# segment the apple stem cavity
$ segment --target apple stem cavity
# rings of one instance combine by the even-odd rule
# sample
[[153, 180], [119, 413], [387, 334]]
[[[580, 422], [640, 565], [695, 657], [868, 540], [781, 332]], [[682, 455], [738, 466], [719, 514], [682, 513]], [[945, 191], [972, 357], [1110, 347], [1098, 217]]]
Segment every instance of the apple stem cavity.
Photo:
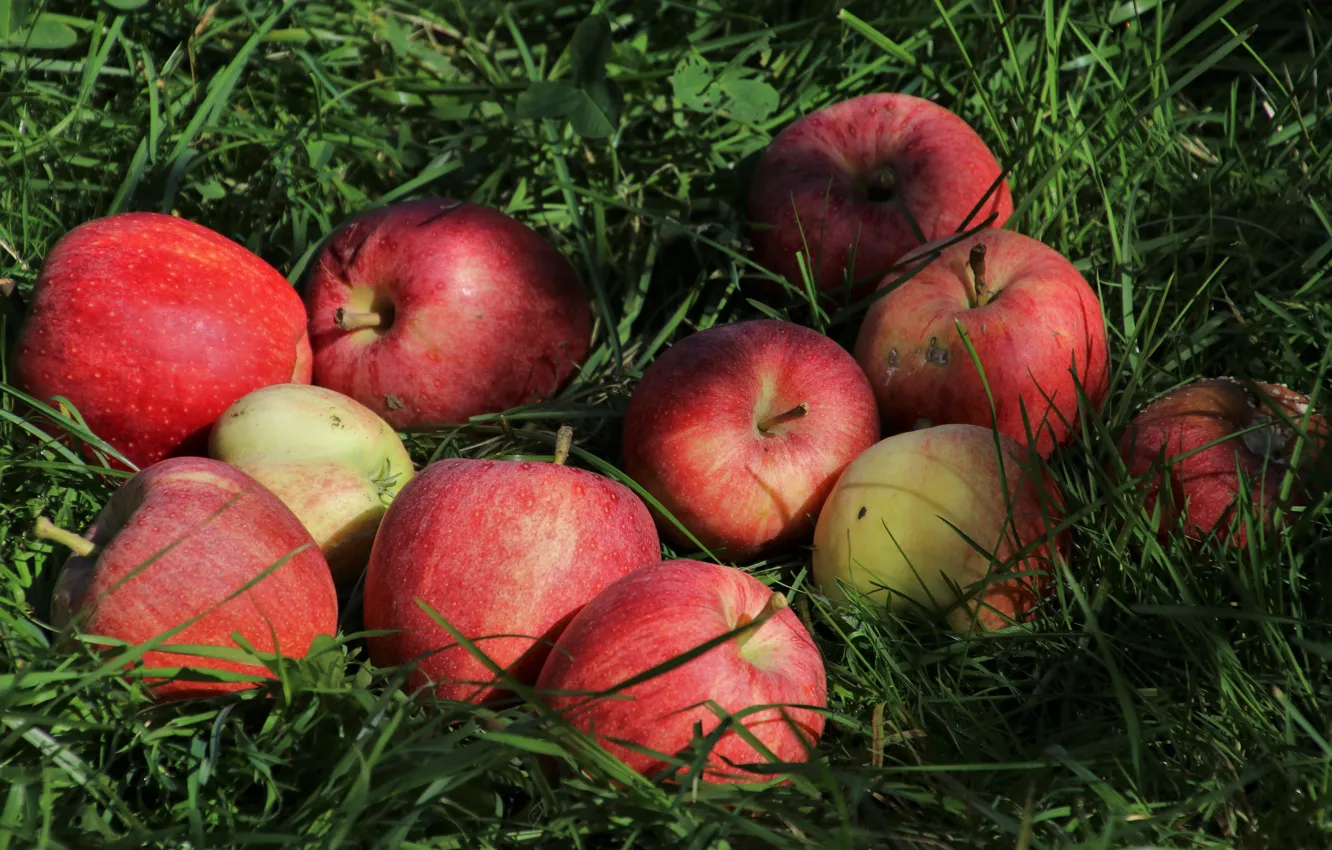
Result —
[[985, 277], [985, 263], [986, 247], [984, 243], [978, 243], [972, 247], [969, 258], [969, 264], [973, 277], [973, 286], [968, 292], [968, 300], [972, 308], [983, 306], [988, 301]]
[[769, 432], [772, 428], [789, 421], [803, 417], [808, 414], [810, 408], [808, 403], [802, 402], [791, 409], [779, 414], [761, 420], [757, 425], [758, 430], [765, 433]]
[[381, 327], [387, 324], [385, 316], [379, 312], [362, 312], [348, 311], [345, 307], [337, 309], [334, 316], [334, 324], [340, 329], [346, 331]]
[[770, 618], [782, 610], [789, 607], [789, 601], [783, 593], [775, 592], [770, 595], [761, 611], [749, 622], [741, 624], [747, 630], [737, 636], [736, 640], [741, 649], [757, 633], [762, 625]]
[[567, 425], [561, 425], [557, 431], [553, 463], [557, 465], [565, 465], [572, 446], [573, 430], [571, 426]]
[[888, 166], [884, 165], [877, 168], [870, 174], [866, 182], [866, 197], [869, 201], [879, 203], [891, 201], [896, 195], [896, 187], [897, 179], [894, 170]]
[[93, 555], [98, 549], [95, 543], [75, 533], [57, 526], [44, 516], [39, 516], [36, 522], [35, 535], [40, 539], [47, 540], [64, 546], [71, 550], [80, 557], [87, 557]]

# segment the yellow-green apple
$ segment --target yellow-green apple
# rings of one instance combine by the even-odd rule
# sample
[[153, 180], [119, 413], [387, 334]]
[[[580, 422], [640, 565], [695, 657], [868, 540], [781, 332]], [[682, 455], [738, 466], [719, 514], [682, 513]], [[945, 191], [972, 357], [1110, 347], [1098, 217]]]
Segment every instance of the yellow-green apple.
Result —
[[44, 402], [60, 395], [75, 406], [91, 430], [140, 468], [171, 455], [203, 453], [210, 425], [228, 405], [254, 388], [282, 382], [308, 383], [311, 378], [311, 352], [301, 299], [282, 275], [252, 252], [202, 225], [171, 215], [133, 211], [99, 218], [74, 227], [55, 244], [42, 267], [25, 322], [17, 336], [13, 380], [18, 388]]
[[815, 533], [812, 574], [821, 591], [835, 602], [848, 599], [847, 588], [890, 609], [944, 612], [951, 626], [960, 630], [997, 628], [1034, 617], [1053, 584], [1054, 562], [1049, 539], [1052, 535], [1061, 559], [1067, 555], [1067, 532], [1056, 531], [1063, 514], [1063, 497], [1036, 457], [1014, 440], [992, 430], [965, 423], [925, 428], [888, 437], [857, 457], [840, 476], [820, 515]]
[[[649, 776], [673, 765], [673, 759], [692, 743], [696, 726], [704, 736], [714, 734], [723, 719], [709, 704], [729, 714], [782, 763], [805, 762], [824, 731], [827, 686], [823, 661], [811, 637], [781, 595], [738, 568], [687, 560], [672, 560], [639, 569], [606, 588], [576, 616], [558, 640], [537, 681], [538, 696], [636, 771]], [[759, 782], [772, 779], [772, 769], [758, 767], [771, 761], [733, 729], [728, 729], [712, 745], [702, 776], [710, 782]], [[751, 627], [668, 670], [624, 687], [629, 681], [745, 626]]]
[[[624, 471], [709, 548], [731, 559], [739, 559], [809, 540], [821, 504], [842, 468], [879, 438], [879, 422], [870, 385], [849, 353], [826, 335], [789, 322], [761, 319], [714, 327], [682, 339], [652, 363], [631, 395], [623, 431]], [[687, 544], [687, 538], [659, 514], [659, 527], [668, 538]]]
[[[1146, 491], [1144, 506], [1149, 513], [1159, 510], [1159, 533], [1164, 535], [1177, 526], [1195, 540], [1214, 532], [1220, 540], [1236, 547], [1246, 546], [1250, 529], [1237, 505], [1246, 487], [1253, 517], [1270, 528], [1284, 478], [1290, 470], [1297, 442], [1303, 446], [1289, 505], [1307, 503], [1313, 478], [1308, 474], [1317, 467], [1330, 430], [1325, 418], [1309, 410], [1309, 398], [1281, 385], [1219, 378], [1198, 380], [1177, 388], [1149, 404], [1135, 416], [1117, 443], [1129, 475], [1140, 480]], [[1165, 498], [1161, 497], [1163, 467], [1166, 474]], [[1297, 429], [1302, 429], [1305, 437], [1298, 441]]]
[[569, 432], [562, 428], [554, 463], [458, 458], [432, 462], [404, 487], [385, 514], [372, 550], [364, 587], [364, 622], [370, 631], [391, 630], [395, 633], [366, 639], [374, 664], [387, 668], [418, 660], [403, 686], [412, 691], [431, 685], [437, 698], [478, 703], [505, 698], [510, 692], [488, 666], [455, 640], [417, 600], [428, 606], [516, 681], [531, 685], [556, 637], [578, 610], [613, 581], [660, 558], [660, 542], [646, 506], [628, 487], [598, 474], [564, 465]]
[[[235, 634], [258, 651], [296, 658], [307, 655], [316, 636], [336, 633], [338, 608], [335, 590], [322, 554], [298, 519], [276, 496], [240, 470], [207, 457], [168, 458], [143, 469], [120, 486], [82, 537], [39, 518], [36, 534], [73, 550], [58, 574], [51, 612], [53, 625], [140, 646], [159, 637], [162, 642], [142, 655], [142, 664], [153, 672], [176, 667], [273, 679], [272, 671], [258, 664], [200, 655], [168, 647], [203, 646], [238, 649]], [[201, 681], [162, 675], [145, 680], [159, 701], [198, 698], [255, 687], [257, 682], [206, 678]]]
[[802, 256], [818, 290], [840, 290], [850, 270], [853, 294], [866, 290], [921, 241], [912, 222], [927, 242], [977, 225], [994, 215], [992, 226], [1001, 228], [1013, 211], [1012, 197], [994, 156], [976, 131], [957, 115], [932, 101], [901, 93], [875, 93], [847, 99], [805, 115], [779, 132], [762, 154], [751, 179], [748, 207], [754, 260], [797, 286], [803, 286], [798, 256]]
[[[1077, 269], [1062, 254], [1032, 238], [1009, 230], [989, 230], [942, 249], [938, 257], [905, 282], [889, 275], [880, 285], [892, 289], [872, 304], [859, 330], [853, 353], [874, 388], [885, 433], [895, 433], [926, 424], [970, 424], [992, 427], [1026, 445], [1028, 426], [1043, 457], [1068, 440], [1079, 422], [1077, 385], [1098, 409], [1108, 391], [1108, 365], [1105, 324], [1099, 299]], [[994, 402], [995, 419], [991, 419], [990, 396], [956, 326], [960, 325], [978, 356]], [[936, 241], [910, 253], [905, 262], [934, 253], [942, 246]]]
[[378, 526], [390, 501], [415, 474], [411, 458], [393, 428], [373, 411], [349, 397], [323, 387], [298, 384], [281, 384], [258, 389], [237, 400], [221, 415], [210, 434], [209, 455], [241, 469], [272, 491], [298, 516], [324, 554], [338, 586], [345, 587], [355, 581], [366, 564]]
[[359, 400], [397, 428], [464, 422], [470, 417], [548, 398], [563, 388], [587, 353], [590, 340], [590, 306], [570, 261], [533, 230], [508, 215], [481, 205], [448, 199], [425, 199], [389, 205], [353, 218], [332, 236], [313, 265], [305, 296], [314, 355], [314, 382]]

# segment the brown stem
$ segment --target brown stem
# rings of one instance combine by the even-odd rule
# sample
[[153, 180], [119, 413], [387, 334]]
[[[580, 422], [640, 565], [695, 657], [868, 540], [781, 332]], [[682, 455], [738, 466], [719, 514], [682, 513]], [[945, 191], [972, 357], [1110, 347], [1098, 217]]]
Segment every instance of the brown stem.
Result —
[[573, 431], [572, 427], [568, 425], [561, 425], [557, 431], [554, 455], [554, 463], [557, 465], [563, 465], [567, 460], [572, 445]]
[[769, 597], [761, 611], [749, 623], [744, 624], [748, 629], [736, 638], [737, 642], [741, 648], [758, 632], [760, 628], [767, 620], [780, 611], [790, 606], [786, 596], [779, 592], [774, 592]]
[[968, 294], [968, 299], [972, 308], [982, 306], [986, 300], [985, 262], [986, 248], [984, 243], [977, 243], [972, 247], [969, 258], [969, 263], [973, 276], [973, 285]]
[[792, 420], [800, 418], [808, 414], [810, 408], [808, 403], [802, 402], [793, 408], [783, 413], [766, 418], [760, 421], [757, 426], [760, 431], [767, 432], [776, 426]]
[[47, 540], [67, 547], [77, 555], [83, 557], [88, 557], [97, 552], [98, 548], [93, 542], [75, 533], [57, 526], [44, 516], [39, 516], [36, 522], [35, 535], [40, 539]]
[[340, 329], [347, 331], [369, 328], [381, 327], [386, 324], [384, 314], [377, 312], [359, 312], [349, 311], [345, 308], [338, 308], [334, 316], [334, 323]]

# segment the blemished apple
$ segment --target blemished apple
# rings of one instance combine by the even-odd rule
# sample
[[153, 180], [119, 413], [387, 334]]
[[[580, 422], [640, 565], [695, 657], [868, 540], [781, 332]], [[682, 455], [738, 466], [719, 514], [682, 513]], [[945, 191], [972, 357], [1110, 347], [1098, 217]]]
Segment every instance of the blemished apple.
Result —
[[258, 389], [237, 400], [219, 417], [210, 434], [209, 456], [240, 468], [274, 493], [296, 514], [322, 550], [339, 588], [353, 583], [366, 565], [378, 526], [389, 503], [415, 473], [409, 453], [392, 427], [374, 412], [353, 399], [322, 386], [283, 384]]
[[[276, 496], [240, 470], [209, 458], [183, 457], [161, 460], [137, 473], [118, 488], [82, 537], [39, 518], [36, 535], [72, 549], [58, 575], [51, 608], [52, 625], [61, 630], [73, 624], [83, 633], [141, 645], [189, 623], [142, 655], [143, 666], [153, 671], [184, 666], [203, 673], [230, 673], [273, 680], [274, 674], [265, 666], [165, 649], [185, 645], [243, 649], [231, 636], [236, 633], [258, 651], [297, 659], [307, 655], [317, 635], [335, 635], [339, 606], [326, 562], [300, 521]], [[185, 677], [153, 676], [144, 681], [159, 702], [201, 698], [256, 687], [258, 682], [221, 679], [193, 680]]]
[[556, 637], [578, 610], [612, 582], [661, 558], [660, 542], [646, 506], [627, 486], [598, 474], [565, 465], [571, 433], [562, 427], [553, 462], [453, 458], [432, 462], [402, 489], [384, 516], [372, 551], [364, 585], [364, 619], [367, 630], [393, 630], [393, 634], [366, 638], [372, 660], [379, 667], [394, 667], [418, 660], [403, 686], [410, 692], [430, 686], [439, 699], [484, 703], [508, 698], [509, 687], [482, 661], [457, 642], [416, 600], [420, 599], [516, 681], [532, 685]]
[[[857, 457], [840, 476], [820, 515], [815, 534], [812, 575], [820, 590], [832, 601], [847, 601], [846, 587], [891, 610], [942, 613], [955, 630], [992, 630], [1037, 617], [1041, 602], [1053, 588], [1056, 565], [1049, 542], [1052, 531], [1061, 561], [1068, 557], [1067, 533], [1056, 530], [1065, 510], [1056, 484], [1021, 444], [993, 430], [963, 423], [925, 428], [888, 437]], [[968, 538], [995, 558], [993, 562], [969, 543]]]
[[[809, 633], [786, 604], [786, 598], [738, 568], [687, 560], [672, 560], [639, 569], [605, 589], [576, 616], [558, 640], [537, 681], [537, 695], [634, 770], [649, 777], [665, 768], [692, 743], [696, 726], [705, 737], [714, 732], [723, 720], [707, 703], [711, 702], [732, 715], [758, 709], [735, 719], [782, 763], [806, 762], [825, 726], [826, 680], [823, 660]], [[764, 782], [774, 777], [759, 766], [771, 761], [732, 728], [721, 735], [709, 752], [702, 779], [712, 782]], [[625, 688], [620, 685], [746, 625], [753, 626], [672, 669]], [[594, 695], [615, 690], [612, 696]]]
[[360, 215], [339, 228], [319, 254], [307, 283], [305, 297], [314, 356], [314, 382], [355, 398], [397, 428], [467, 422], [468, 418], [550, 398], [566, 385], [589, 350], [591, 307], [570, 261], [532, 229], [502, 212], [477, 204], [449, 199], [426, 199], [394, 204]]
[[[843, 467], [879, 438], [879, 421], [870, 385], [850, 354], [830, 338], [814, 330], [788, 322], [760, 319], [713, 327], [682, 339], [653, 361], [632, 393], [623, 430], [624, 471], [718, 556], [736, 560], [808, 541], [823, 500]], [[665, 537], [688, 546], [688, 538], [659, 513], [659, 528]]]
[[978, 133], [958, 115], [931, 101], [901, 93], [877, 93], [850, 98], [805, 115], [780, 131], [762, 154], [752, 177], [748, 206], [754, 260], [799, 288], [803, 288], [798, 255], [802, 255], [817, 289], [827, 292], [844, 288], [849, 268], [853, 295], [869, 288], [921, 240], [912, 226], [913, 219], [925, 242], [980, 225], [993, 215], [992, 227], [1002, 227], [1013, 212], [1012, 196], [999, 164]]
[[[1289, 505], [1307, 503], [1313, 472], [1319, 463], [1330, 429], [1324, 417], [1309, 410], [1309, 397], [1281, 385], [1218, 378], [1198, 380], [1173, 390], [1147, 405], [1134, 417], [1117, 443], [1130, 476], [1140, 479], [1145, 489], [1144, 509], [1150, 514], [1159, 509], [1159, 534], [1166, 535], [1178, 526], [1188, 538], [1200, 539], [1214, 533], [1221, 542], [1238, 547], [1246, 546], [1251, 530], [1238, 505], [1247, 486], [1252, 517], [1271, 528], [1284, 480], [1292, 465], [1297, 444], [1302, 446]], [[1161, 462], [1166, 464], [1167, 487], [1162, 498]], [[1305, 436], [1300, 440], [1296, 428], [1302, 429]]]
[[309, 383], [312, 373], [311, 351], [301, 298], [277, 270], [241, 245], [195, 222], [161, 213], [129, 212], [93, 219], [66, 232], [45, 258], [24, 323], [17, 336], [12, 380], [19, 389], [44, 402], [61, 395], [74, 405], [92, 431], [140, 469], [170, 455], [203, 454], [209, 427], [229, 404], [257, 387], [286, 382]]
[[[1108, 392], [1109, 378], [1105, 323], [1099, 298], [1069, 260], [1040, 241], [1013, 231], [991, 229], [946, 247], [936, 241], [906, 255], [908, 263], [942, 249], [939, 256], [904, 282], [890, 275], [880, 285], [893, 288], [871, 305], [861, 325], [854, 348], [855, 357], [873, 386], [885, 432], [892, 434], [930, 424], [970, 424], [992, 427], [1026, 445], [1029, 427], [1039, 452], [1046, 458], [1075, 433], [1079, 422], [1079, 385], [1089, 403], [1099, 409]], [[956, 325], [960, 323], [984, 370], [990, 395]]]

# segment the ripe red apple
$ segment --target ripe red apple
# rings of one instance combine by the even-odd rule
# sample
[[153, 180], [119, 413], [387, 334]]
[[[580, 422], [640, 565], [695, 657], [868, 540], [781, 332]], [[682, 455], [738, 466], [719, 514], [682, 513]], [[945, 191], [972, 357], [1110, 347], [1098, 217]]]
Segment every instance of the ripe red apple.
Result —
[[367, 638], [372, 660], [381, 667], [403, 665], [426, 652], [404, 686], [414, 690], [433, 683], [436, 697], [480, 703], [505, 696], [507, 691], [482, 661], [461, 646], [416, 600], [420, 599], [517, 680], [531, 685], [558, 634], [577, 611], [613, 581], [660, 558], [660, 544], [647, 508], [629, 488], [595, 473], [563, 465], [569, 432], [563, 431], [554, 463], [457, 458], [433, 462], [403, 487], [384, 516], [372, 550], [364, 588], [364, 620], [369, 630], [399, 630], [396, 634]]
[[[1218, 538], [1240, 548], [1247, 544], [1249, 529], [1238, 511], [1242, 474], [1247, 480], [1254, 517], [1269, 525], [1296, 446], [1297, 433], [1280, 418], [1278, 411], [1306, 432], [1291, 503], [1300, 504], [1308, 499], [1308, 475], [1318, 462], [1330, 428], [1324, 417], [1308, 412], [1309, 398], [1283, 386], [1253, 381], [1255, 390], [1234, 378], [1202, 379], [1168, 392], [1142, 409], [1119, 439], [1119, 451], [1131, 476], [1142, 479], [1147, 490], [1144, 508], [1150, 513], [1160, 504], [1160, 533], [1164, 535], [1179, 522], [1187, 536], [1197, 539], [1216, 531]], [[1166, 498], [1160, 500], [1162, 459], [1168, 464]]]
[[[904, 283], [894, 276], [883, 279], [881, 287], [896, 287], [871, 304], [854, 345], [855, 356], [874, 389], [885, 431], [892, 434], [927, 424], [973, 424], [988, 428], [994, 425], [986, 389], [954, 322], [960, 323], [980, 360], [994, 403], [999, 431], [1026, 445], [1028, 439], [1023, 409], [1040, 453], [1046, 457], [1067, 440], [1079, 422], [1074, 374], [1091, 404], [1099, 408], [1107, 394], [1109, 377], [1105, 326], [1099, 299], [1074, 265], [1056, 251], [1034, 239], [1012, 231], [990, 229], [944, 249], [939, 256]], [[938, 241], [908, 254], [908, 262], [939, 249]]]
[[308, 383], [311, 377], [311, 352], [300, 298], [279, 272], [242, 246], [197, 223], [166, 214], [137, 212], [105, 216], [77, 226], [60, 239], [46, 258], [17, 341], [14, 381], [18, 388], [43, 401], [62, 395], [76, 407], [91, 430], [140, 468], [173, 454], [203, 453], [209, 427], [226, 406], [255, 388], [283, 382]]
[[[121, 485], [82, 537], [39, 519], [37, 535], [73, 549], [58, 575], [51, 611], [53, 624], [62, 629], [75, 620], [81, 632], [141, 645], [197, 617], [196, 621], [164, 640], [165, 645], [202, 645], [236, 649], [235, 632], [258, 651], [294, 658], [306, 656], [316, 636], [336, 634], [338, 607], [333, 583], [323, 556], [299, 520], [274, 494], [240, 471], [220, 461], [203, 458], [169, 458], [145, 468]], [[142, 655], [143, 665], [151, 669], [181, 667], [273, 678], [267, 667], [155, 648]], [[147, 680], [156, 698], [165, 701], [211, 696], [257, 686], [251, 682], [154, 678]]]
[[841, 101], [804, 116], [781, 131], [762, 154], [752, 179], [748, 207], [755, 261], [799, 287], [803, 287], [797, 255], [802, 253], [818, 290], [842, 289], [848, 265], [858, 293], [886, 273], [901, 257], [921, 242], [911, 224], [913, 219], [927, 242], [957, 232], [975, 209], [966, 227], [975, 227], [994, 214], [993, 227], [1002, 227], [1014, 209], [1006, 180], [997, 184], [1002, 169], [982, 139], [963, 119], [936, 103], [906, 94], [878, 92]]
[[464, 422], [469, 418], [550, 397], [563, 388], [587, 353], [590, 340], [590, 307], [573, 267], [558, 251], [527, 226], [498, 211], [476, 204], [448, 199], [426, 199], [390, 205], [353, 218], [333, 235], [315, 263], [305, 294], [315, 361], [314, 383], [341, 392], [368, 406], [396, 428]]
[[[784, 763], [804, 762], [822, 734], [826, 718], [816, 710], [827, 707], [824, 663], [812, 639], [783, 597], [740, 569], [689, 560], [673, 560], [638, 569], [607, 588], [574, 618], [557, 642], [538, 678], [537, 689], [549, 705], [640, 774], [653, 775], [690, 744], [697, 724], [704, 736], [714, 732], [723, 719], [706, 704], [710, 701], [731, 715], [760, 708], [735, 720]], [[772, 777], [745, 767], [770, 761], [736, 732], [729, 729], [712, 747], [702, 778], [712, 782], [759, 782]], [[670, 670], [622, 689], [624, 683], [751, 622], [753, 627]], [[645, 748], [662, 756], [655, 756], [631, 747]], [[614, 696], [593, 696], [614, 689]]]
[[[822, 333], [789, 322], [754, 320], [715, 327], [682, 339], [651, 364], [630, 397], [623, 434], [625, 472], [657, 500], [710, 549], [730, 559], [740, 559], [808, 539], [824, 498], [844, 466], [879, 438], [879, 423], [870, 386], [850, 354]], [[687, 538], [660, 516], [659, 529], [671, 539], [687, 544]]]

